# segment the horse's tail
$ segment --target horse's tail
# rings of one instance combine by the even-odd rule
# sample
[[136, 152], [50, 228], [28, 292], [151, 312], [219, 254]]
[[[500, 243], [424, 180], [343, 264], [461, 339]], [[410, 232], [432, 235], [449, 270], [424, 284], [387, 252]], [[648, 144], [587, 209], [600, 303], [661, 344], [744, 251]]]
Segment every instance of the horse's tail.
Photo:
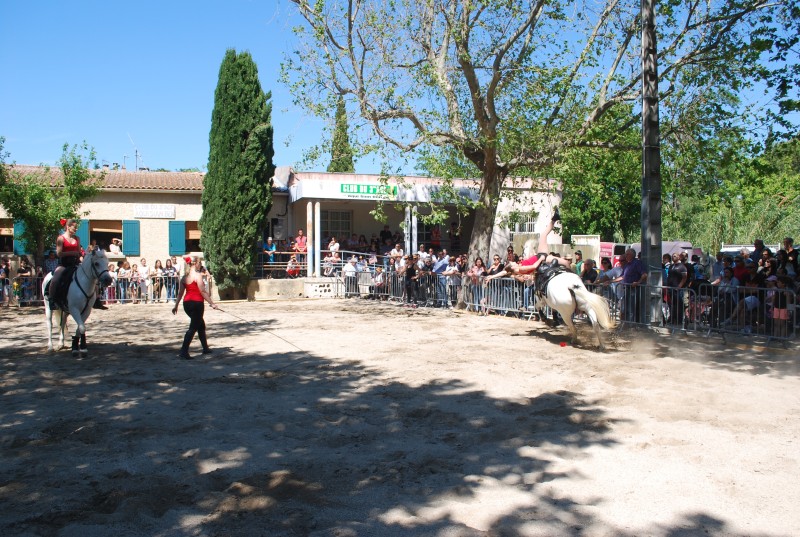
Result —
[[605, 329], [614, 329], [615, 323], [611, 316], [608, 304], [605, 299], [601, 296], [591, 292], [582, 285], [576, 285], [571, 289], [581, 310], [588, 308], [593, 310], [601, 327]]

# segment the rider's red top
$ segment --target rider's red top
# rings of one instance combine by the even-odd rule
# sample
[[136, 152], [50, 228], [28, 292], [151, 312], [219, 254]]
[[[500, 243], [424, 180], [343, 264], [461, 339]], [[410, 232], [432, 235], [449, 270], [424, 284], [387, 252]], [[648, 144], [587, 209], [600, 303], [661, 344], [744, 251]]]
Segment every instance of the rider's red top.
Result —
[[192, 281], [185, 285], [185, 289], [184, 302], [203, 302], [204, 299], [196, 282]]
[[[70, 239], [65, 236], [62, 236], [62, 253], [76, 252], [80, 254], [81, 250], [79, 241], [77, 237]], [[77, 264], [78, 258], [77, 256], [65, 256], [60, 259], [61, 264], [65, 266], [72, 266]]]

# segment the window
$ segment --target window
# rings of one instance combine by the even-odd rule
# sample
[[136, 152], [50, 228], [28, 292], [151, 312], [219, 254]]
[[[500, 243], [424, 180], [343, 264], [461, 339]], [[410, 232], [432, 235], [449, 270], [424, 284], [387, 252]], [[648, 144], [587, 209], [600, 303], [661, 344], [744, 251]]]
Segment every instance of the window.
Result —
[[417, 244], [424, 244], [426, 248], [430, 247], [431, 231], [434, 226], [430, 225], [423, 224], [422, 222], [418, 222], [417, 229]]
[[185, 254], [191, 252], [201, 252], [200, 241], [201, 233], [197, 221], [184, 221], [177, 220], [169, 222], [169, 255], [183, 256]]
[[94, 239], [99, 247], [108, 252], [112, 239], [123, 239], [122, 226], [122, 220], [90, 220], [88, 223], [88, 229], [89, 233], [87, 242], [82, 238], [82, 244], [87, 244]]
[[517, 226], [517, 232], [524, 233], [534, 233], [535, 229], [536, 219], [531, 217], [529, 217], [522, 221], [517, 223], [516, 228]]
[[14, 222], [10, 219], [0, 219], [0, 252], [6, 253], [13, 252]]
[[352, 211], [339, 211], [323, 210], [321, 213], [321, 223], [320, 221], [322, 239], [334, 236], [339, 240], [349, 238], [352, 232]]
[[186, 237], [186, 252], [201, 252], [200, 242], [201, 234], [197, 221], [185, 221]]

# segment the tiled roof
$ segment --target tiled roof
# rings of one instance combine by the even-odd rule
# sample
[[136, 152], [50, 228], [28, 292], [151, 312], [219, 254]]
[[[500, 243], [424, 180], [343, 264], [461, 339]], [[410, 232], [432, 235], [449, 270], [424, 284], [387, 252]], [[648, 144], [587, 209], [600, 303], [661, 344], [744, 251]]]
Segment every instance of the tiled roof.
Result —
[[[204, 172], [163, 172], [116, 170], [106, 170], [104, 180], [101, 186], [102, 190], [170, 191], [202, 192]], [[44, 172], [45, 168], [40, 166], [20, 165], [8, 165], [8, 170], [24, 175]], [[50, 167], [51, 182], [54, 186], [60, 183], [61, 171], [59, 167]], [[96, 170], [95, 173], [100, 174], [102, 170]]]

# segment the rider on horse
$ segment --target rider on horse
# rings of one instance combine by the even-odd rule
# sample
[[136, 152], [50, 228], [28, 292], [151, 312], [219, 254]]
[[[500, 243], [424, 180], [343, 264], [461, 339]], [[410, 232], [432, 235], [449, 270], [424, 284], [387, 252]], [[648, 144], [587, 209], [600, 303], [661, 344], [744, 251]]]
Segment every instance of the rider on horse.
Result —
[[[67, 308], [67, 298], [69, 287], [76, 269], [84, 253], [80, 243], [80, 239], [77, 235], [78, 222], [72, 218], [62, 221], [65, 225], [65, 231], [56, 239], [56, 254], [60, 264], [55, 270], [49, 286], [48, 295], [51, 301], [51, 307], [59, 306], [63, 309]], [[108, 309], [100, 302], [99, 295], [93, 307], [100, 309]]]
[[544, 231], [540, 234], [538, 246], [536, 254], [518, 263], [508, 263], [507, 270], [512, 273], [531, 273], [542, 267], [549, 265], [553, 266], [560, 265], [566, 268], [570, 269], [570, 264], [569, 260], [551, 255], [547, 253], [548, 247], [547, 238], [552, 231], [556, 222], [560, 221], [560, 214], [556, 206], [553, 216]]
[[49, 288], [48, 295], [51, 301], [51, 307], [57, 306], [65, 309], [67, 305], [67, 293], [74, 273], [82, 255], [82, 250], [79, 237], [76, 235], [78, 224], [75, 220], [69, 219], [65, 222], [65, 231], [56, 239], [56, 254], [60, 264], [55, 270]]
[[486, 281], [496, 278], [511, 274], [527, 274], [538, 271], [541, 276], [546, 272], [553, 272], [553, 269], [564, 267], [570, 269], [570, 261], [547, 253], [548, 246], [547, 237], [552, 231], [556, 222], [560, 221], [560, 216], [557, 206], [553, 215], [544, 232], [540, 234], [538, 246], [536, 254], [518, 263], [512, 262], [507, 263], [503, 271], [492, 276], [486, 277]]

